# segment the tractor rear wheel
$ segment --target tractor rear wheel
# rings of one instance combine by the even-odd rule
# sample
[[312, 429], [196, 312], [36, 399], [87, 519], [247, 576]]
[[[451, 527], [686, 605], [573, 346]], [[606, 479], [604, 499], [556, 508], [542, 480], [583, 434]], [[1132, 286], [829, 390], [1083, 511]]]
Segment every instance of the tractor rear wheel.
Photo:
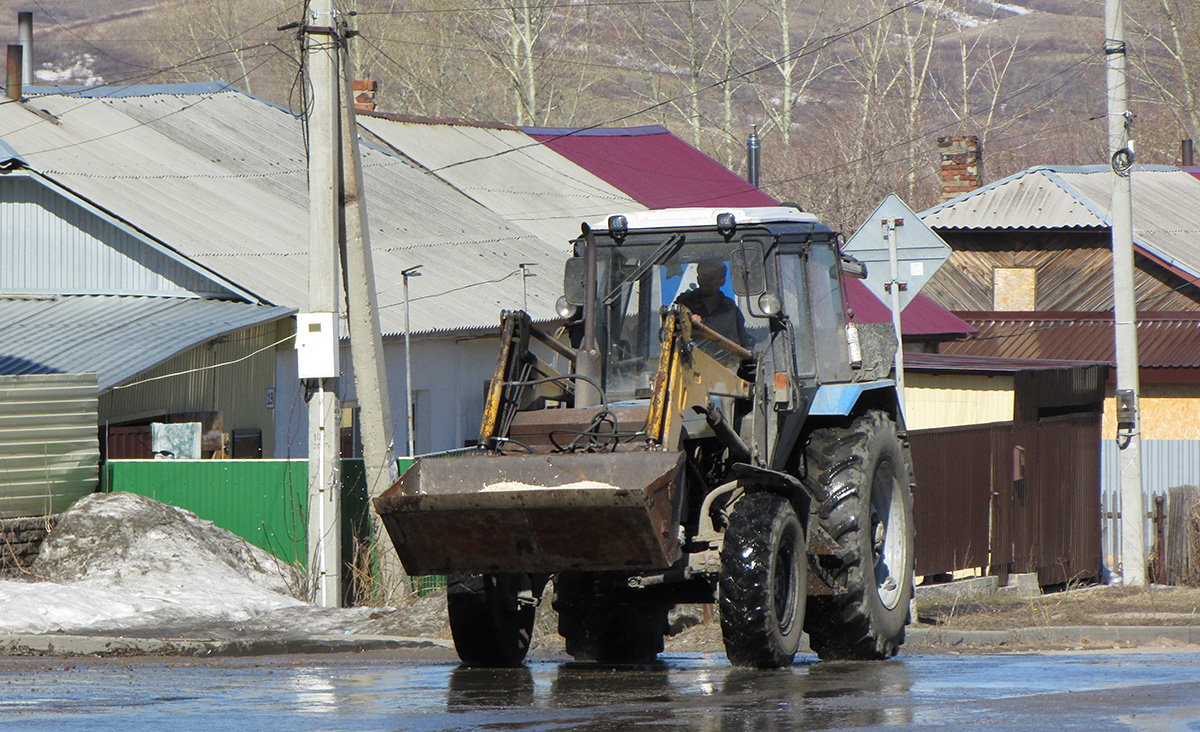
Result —
[[741, 498], [734, 506], [724, 537], [719, 580], [719, 601], [722, 632], [728, 660], [735, 666], [774, 668], [790, 665], [798, 648], [804, 620], [807, 573], [806, 545], [803, 528], [790, 502], [775, 494], [755, 493]]
[[578, 661], [606, 664], [636, 664], [652, 662], [664, 647], [664, 638], [669, 630], [668, 613], [673, 605], [659, 601], [634, 601], [595, 573], [559, 573], [555, 579], [554, 607], [559, 617], [558, 627], [568, 654]]
[[812, 649], [823, 659], [877, 660], [893, 657], [903, 642], [913, 590], [914, 546], [910, 464], [893, 420], [881, 411], [869, 411], [844, 427], [816, 430], [807, 445], [808, 471], [831, 495], [816, 518], [838, 547], [832, 556], [814, 556], [818, 570], [834, 588], [835, 594], [809, 597], [806, 624]]
[[531, 642], [536, 609], [529, 576], [524, 574], [487, 574], [448, 577], [447, 598], [449, 622], [456, 651], [463, 663], [469, 666], [496, 667], [514, 667], [522, 664]]

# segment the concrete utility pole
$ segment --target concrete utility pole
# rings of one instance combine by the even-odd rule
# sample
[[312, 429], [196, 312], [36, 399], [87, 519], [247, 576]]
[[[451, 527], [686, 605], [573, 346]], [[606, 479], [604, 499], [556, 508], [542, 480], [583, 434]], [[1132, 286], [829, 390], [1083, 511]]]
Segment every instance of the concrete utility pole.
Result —
[[[368, 495], [372, 500], [390, 487], [399, 478], [394, 450], [394, 438], [378, 307], [355, 112], [352, 69], [347, 43], [342, 43], [341, 82], [342, 200], [343, 222], [342, 233], [351, 353], [353, 364]], [[389, 536], [377, 514], [368, 505], [383, 588], [391, 588], [400, 586], [403, 574]]]
[[[309, 15], [304, 21], [305, 59], [312, 102], [307, 114], [309, 145], [309, 270], [308, 313], [332, 315], [328, 320], [334, 327], [335, 338], [332, 347], [337, 350], [336, 327], [338, 320], [339, 226], [338, 208], [339, 174], [336, 155], [340, 152], [337, 78], [338, 40], [332, 0], [312, 0], [309, 5]], [[309, 403], [309, 505], [308, 542], [309, 570], [314, 579], [317, 603], [324, 607], [338, 607], [341, 603], [340, 442], [340, 401], [338, 395], [338, 379], [336, 375], [315, 379], [316, 391]]]
[[1146, 584], [1145, 516], [1140, 457], [1139, 364], [1137, 344], [1132, 227], [1132, 195], [1131, 174], [1134, 157], [1130, 135], [1131, 116], [1127, 107], [1126, 64], [1122, 0], [1106, 0], [1105, 11], [1108, 106], [1108, 139], [1113, 178], [1111, 208], [1114, 296], [1114, 330], [1116, 357], [1117, 440], [1119, 449], [1119, 474], [1122, 520], [1122, 584], [1129, 586], [1140, 586]]

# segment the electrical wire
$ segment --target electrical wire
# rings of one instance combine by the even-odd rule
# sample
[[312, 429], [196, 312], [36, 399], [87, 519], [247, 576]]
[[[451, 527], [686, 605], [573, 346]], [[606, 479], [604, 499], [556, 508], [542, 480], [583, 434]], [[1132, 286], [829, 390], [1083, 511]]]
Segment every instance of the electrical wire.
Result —
[[125, 384], [113, 386], [111, 390], [127, 389], [147, 383], [204, 371], [220, 368], [237, 364], [247, 360], [265, 351], [275, 348], [296, 337], [292, 334], [239, 358], [233, 360], [156, 376]]

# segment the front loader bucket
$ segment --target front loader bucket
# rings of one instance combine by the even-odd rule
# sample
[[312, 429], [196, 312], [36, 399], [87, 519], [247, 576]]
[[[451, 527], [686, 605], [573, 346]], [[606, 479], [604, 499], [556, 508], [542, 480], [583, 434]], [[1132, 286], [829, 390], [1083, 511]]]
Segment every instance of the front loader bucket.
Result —
[[484, 456], [419, 459], [401, 479], [373, 502], [409, 575], [511, 572], [554, 572], [570, 570], [646, 570], [670, 567], [680, 556], [677, 528], [681, 503], [680, 478], [684, 459], [681, 452], [634, 452], [626, 453]]

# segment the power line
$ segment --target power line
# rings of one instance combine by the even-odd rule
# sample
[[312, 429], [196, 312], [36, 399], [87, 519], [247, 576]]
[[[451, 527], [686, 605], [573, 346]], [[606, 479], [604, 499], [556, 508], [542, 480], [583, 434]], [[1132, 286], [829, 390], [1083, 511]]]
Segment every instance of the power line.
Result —
[[[743, 72], [736, 72], [693, 91], [688, 91], [643, 107], [639, 110], [598, 123], [575, 129], [553, 138], [555, 140], [576, 135], [581, 133], [627, 120], [691, 97], [696, 96], [725, 84], [774, 67], [785, 61], [802, 58], [825, 48], [833, 43], [856, 33], [900, 11], [919, 5], [923, 0], [909, 0], [851, 29], [824, 36], [818, 43], [808, 44], [794, 51]], [[535, 142], [530, 144], [511, 149], [448, 164], [432, 170], [431, 172], [490, 159], [545, 143]]]

